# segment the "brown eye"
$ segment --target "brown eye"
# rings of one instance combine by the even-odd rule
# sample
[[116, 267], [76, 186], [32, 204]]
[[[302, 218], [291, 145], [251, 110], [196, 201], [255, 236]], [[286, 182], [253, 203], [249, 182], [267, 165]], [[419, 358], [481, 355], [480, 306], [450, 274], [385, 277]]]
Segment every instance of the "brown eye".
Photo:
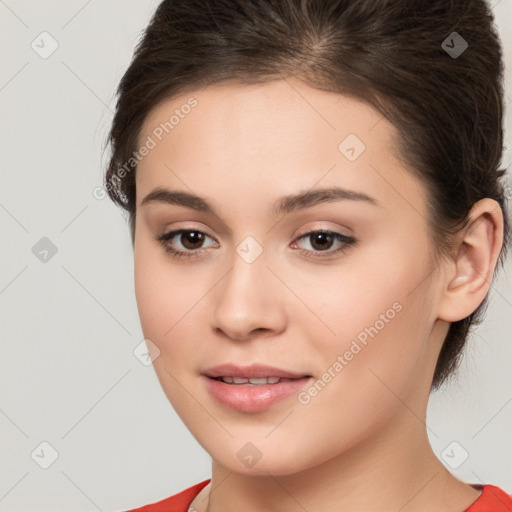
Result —
[[335, 237], [331, 234], [323, 232], [317, 232], [309, 235], [310, 244], [314, 249], [319, 250], [325, 250], [331, 247]]
[[[307, 233], [298, 238], [294, 245], [298, 246], [301, 253], [308, 257], [327, 257], [347, 250], [358, 242], [356, 239], [336, 232], [323, 230], [318, 230]], [[306, 246], [310, 247], [304, 247], [304, 242], [306, 242]]]
[[[164, 234], [157, 238], [164, 248], [165, 251], [174, 256], [179, 257], [192, 257], [201, 255], [207, 248], [218, 245], [218, 243], [210, 236], [198, 230], [192, 229], [179, 229]], [[208, 244], [204, 245], [208, 238], [212, 241]]]
[[190, 249], [197, 249], [201, 246], [204, 241], [205, 237], [204, 233], [197, 231], [186, 231], [181, 233], [180, 241], [185, 248]]

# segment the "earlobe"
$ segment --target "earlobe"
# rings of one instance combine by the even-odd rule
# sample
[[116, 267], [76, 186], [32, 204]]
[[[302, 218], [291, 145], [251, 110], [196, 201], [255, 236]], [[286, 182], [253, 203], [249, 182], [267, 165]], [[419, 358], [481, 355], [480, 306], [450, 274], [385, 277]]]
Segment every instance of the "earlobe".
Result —
[[448, 267], [447, 276], [443, 293], [439, 306], [438, 317], [442, 320], [449, 322], [459, 321], [473, 313], [484, 300], [489, 290], [493, 277], [494, 271], [503, 242], [503, 215], [499, 204], [492, 199], [486, 198], [477, 202], [472, 208], [467, 225], [462, 232], [455, 258], [447, 263]]

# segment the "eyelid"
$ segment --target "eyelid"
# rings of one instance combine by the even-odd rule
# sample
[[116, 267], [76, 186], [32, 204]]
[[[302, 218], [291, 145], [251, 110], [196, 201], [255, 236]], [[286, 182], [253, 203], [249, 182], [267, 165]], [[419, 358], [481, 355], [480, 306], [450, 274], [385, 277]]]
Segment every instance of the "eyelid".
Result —
[[[299, 238], [307, 234], [314, 232], [327, 232], [338, 233], [348, 238], [353, 237], [354, 231], [352, 228], [347, 225], [336, 223], [336, 225], [327, 227], [325, 222], [320, 221], [314, 224], [309, 223], [306, 228], [301, 227], [300, 229], [294, 231], [292, 236], [295, 238]], [[342, 232], [346, 231], [347, 233]]]
[[294, 239], [294, 241], [306, 238], [312, 234], [323, 233], [330, 234], [334, 236], [349, 240], [355, 240], [354, 237], [332, 229], [317, 228], [315, 229], [311, 229], [300, 235], [297, 235]]
[[159, 230], [162, 236], [173, 231], [199, 231], [213, 238], [216, 238], [208, 231], [211, 229], [204, 224], [200, 222], [196, 222], [192, 221], [189, 222], [185, 221], [180, 221], [173, 223], [170, 227], [167, 225]]

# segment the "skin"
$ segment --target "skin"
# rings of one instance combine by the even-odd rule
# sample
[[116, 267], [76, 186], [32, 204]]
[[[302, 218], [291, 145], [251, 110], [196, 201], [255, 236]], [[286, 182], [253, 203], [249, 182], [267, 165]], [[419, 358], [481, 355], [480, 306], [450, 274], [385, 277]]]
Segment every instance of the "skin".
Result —
[[[136, 296], [143, 332], [160, 351], [153, 364], [165, 394], [187, 427], [212, 458], [212, 482], [195, 499], [190, 510], [218, 512], [267, 510], [285, 512], [308, 510], [364, 512], [369, 510], [461, 512], [477, 499], [481, 492], [451, 475], [436, 457], [428, 441], [425, 415], [435, 364], [450, 322], [464, 318], [477, 308], [487, 294], [502, 242], [503, 218], [498, 204], [489, 198], [475, 204], [468, 225], [459, 235], [452, 255], [437, 259], [429, 230], [425, 187], [395, 154], [397, 131], [379, 113], [358, 100], [314, 89], [293, 78], [252, 86], [224, 84], [166, 100], [149, 113], [140, 132], [140, 142], [193, 96], [199, 104], [141, 160], [136, 175], [137, 209], [134, 252]], [[260, 413], [238, 412], [222, 406], [208, 393], [200, 373], [206, 367], [227, 362], [268, 364], [319, 379], [362, 331], [376, 322], [396, 302], [403, 307], [309, 403], [301, 404], [295, 394]], [[272, 207], [280, 197], [334, 185], [370, 195], [378, 204], [347, 199], [327, 202], [283, 215], [273, 213]], [[173, 258], [156, 237], [179, 228], [206, 232], [203, 252], [196, 258]], [[190, 192], [207, 199], [216, 211], [212, 214], [177, 205], [153, 202], [141, 205], [143, 198], [157, 187]], [[336, 241], [324, 251], [303, 235], [319, 228], [355, 237], [358, 242], [335, 254]], [[349, 161], [337, 147], [350, 134], [356, 134], [367, 148], [355, 161]], [[248, 235], [257, 240], [264, 252], [249, 264], [235, 250]], [[249, 441], [263, 454], [256, 464], [247, 468], [236, 454]], [[175, 249], [186, 250], [179, 236], [172, 241]]]

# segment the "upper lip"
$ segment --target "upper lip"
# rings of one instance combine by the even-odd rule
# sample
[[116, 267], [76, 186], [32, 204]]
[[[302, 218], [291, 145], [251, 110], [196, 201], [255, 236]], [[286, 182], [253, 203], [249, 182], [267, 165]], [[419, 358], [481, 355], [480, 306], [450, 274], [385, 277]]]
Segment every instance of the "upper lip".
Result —
[[224, 377], [236, 377], [249, 379], [254, 378], [277, 377], [295, 379], [306, 377], [310, 375], [287, 371], [282, 369], [270, 366], [256, 364], [241, 366], [229, 363], [227, 363], [204, 369], [201, 373], [211, 378]]

